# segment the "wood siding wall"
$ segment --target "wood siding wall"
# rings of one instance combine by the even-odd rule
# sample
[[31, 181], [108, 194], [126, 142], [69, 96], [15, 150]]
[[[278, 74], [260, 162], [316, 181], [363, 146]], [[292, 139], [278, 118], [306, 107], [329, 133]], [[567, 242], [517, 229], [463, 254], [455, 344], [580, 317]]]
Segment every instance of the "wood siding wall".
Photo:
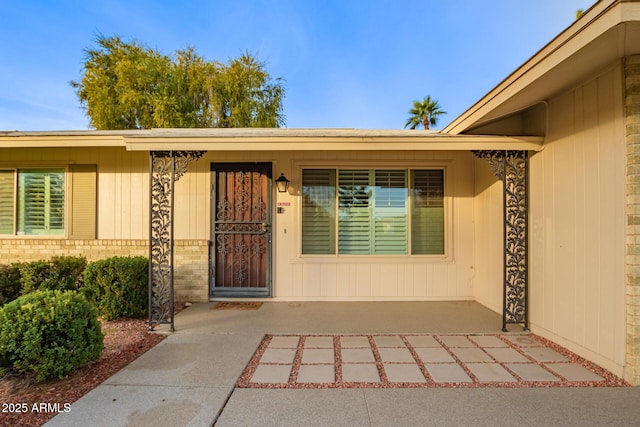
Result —
[[[292, 182], [287, 194], [276, 193], [276, 202], [289, 203], [282, 214], [274, 214], [273, 240], [275, 249], [273, 256], [273, 295], [282, 300], [430, 300], [473, 299], [474, 232], [473, 227], [473, 183], [474, 156], [467, 152], [337, 152], [221, 153], [209, 152], [200, 160], [191, 164], [188, 172], [176, 185], [176, 206], [182, 207], [176, 213], [176, 239], [208, 239], [210, 231], [210, 163], [215, 162], [234, 162], [273, 161], [275, 177], [283, 172]], [[448, 165], [448, 200], [451, 220], [449, 224], [448, 257], [370, 256], [352, 257], [312, 257], [300, 255], [300, 208], [298, 204], [301, 179], [300, 166], [309, 164], [379, 166], [392, 164], [398, 167], [440, 164]]]
[[532, 155], [530, 165], [530, 318], [533, 331], [549, 337], [621, 375], [625, 359], [624, 253], [625, 247], [625, 157], [621, 68], [618, 63], [596, 78], [573, 90], [550, 101], [547, 140], [543, 151]]
[[488, 162], [483, 159], [475, 159], [475, 168], [474, 227], [475, 263], [474, 296], [477, 301], [499, 314], [503, 313], [503, 275], [504, 271], [503, 264], [504, 251], [503, 240], [504, 227], [503, 218], [503, 184], [493, 173]]
[[[276, 202], [289, 203], [282, 214], [273, 213], [273, 295], [279, 299], [302, 300], [434, 300], [473, 299], [475, 249], [473, 216], [474, 206], [474, 156], [468, 152], [344, 152], [236, 152], [209, 152], [201, 159], [190, 164], [188, 171], [176, 184], [175, 205], [175, 240], [206, 241], [210, 239], [210, 163], [215, 162], [273, 161], [275, 177], [283, 171], [292, 182], [288, 194], [275, 193]], [[447, 219], [446, 256], [301, 256], [300, 209], [298, 204], [301, 180], [300, 169], [302, 165], [323, 164], [328, 166], [403, 167], [446, 166], [446, 199]], [[148, 152], [127, 152], [124, 148], [60, 149], [18, 150], [2, 150], [2, 164], [16, 167], [85, 164], [97, 164], [97, 239], [132, 240], [148, 239]], [[196, 285], [201, 296], [209, 287], [202, 276]]]
[[[149, 158], [148, 153], [138, 152], [128, 152], [123, 148], [44, 148], [42, 149], [2, 149], [0, 160], [0, 167], [24, 168], [29, 167], [68, 167], [72, 165], [97, 165], [97, 239], [146, 239], [148, 235], [148, 194]], [[72, 230], [66, 230], [68, 237]], [[66, 211], [71, 213], [69, 205]]]

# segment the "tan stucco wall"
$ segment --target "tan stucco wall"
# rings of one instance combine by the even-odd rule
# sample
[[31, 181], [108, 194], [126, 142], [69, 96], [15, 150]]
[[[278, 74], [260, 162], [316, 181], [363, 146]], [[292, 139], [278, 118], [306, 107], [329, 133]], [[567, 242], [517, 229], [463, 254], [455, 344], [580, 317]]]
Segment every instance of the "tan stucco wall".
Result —
[[622, 66], [618, 61], [593, 79], [570, 91], [550, 100], [547, 140], [543, 151], [532, 155], [530, 161], [530, 319], [532, 331], [547, 337], [622, 376], [625, 363], [625, 214], [625, 140], [624, 131]]

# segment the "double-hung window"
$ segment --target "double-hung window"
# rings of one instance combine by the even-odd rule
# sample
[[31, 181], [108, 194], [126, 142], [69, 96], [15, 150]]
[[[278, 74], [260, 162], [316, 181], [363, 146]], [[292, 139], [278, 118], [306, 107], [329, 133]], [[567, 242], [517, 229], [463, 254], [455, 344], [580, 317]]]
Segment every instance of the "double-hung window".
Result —
[[444, 221], [444, 169], [366, 169], [346, 168], [342, 169], [302, 169], [302, 254], [337, 254], [342, 255], [393, 254], [444, 254]]
[[32, 169], [0, 170], [0, 235], [46, 235], [55, 236], [64, 235], [65, 217], [65, 169]]

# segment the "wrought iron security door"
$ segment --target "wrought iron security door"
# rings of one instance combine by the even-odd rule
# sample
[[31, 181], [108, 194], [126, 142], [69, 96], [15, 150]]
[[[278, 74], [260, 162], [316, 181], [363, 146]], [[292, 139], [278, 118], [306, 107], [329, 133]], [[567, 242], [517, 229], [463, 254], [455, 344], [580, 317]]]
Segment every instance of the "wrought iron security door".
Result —
[[251, 296], [270, 296], [271, 274], [271, 190], [272, 167], [271, 163], [227, 163], [225, 164], [212, 164], [212, 204], [211, 287], [211, 296], [226, 296], [230, 297]]

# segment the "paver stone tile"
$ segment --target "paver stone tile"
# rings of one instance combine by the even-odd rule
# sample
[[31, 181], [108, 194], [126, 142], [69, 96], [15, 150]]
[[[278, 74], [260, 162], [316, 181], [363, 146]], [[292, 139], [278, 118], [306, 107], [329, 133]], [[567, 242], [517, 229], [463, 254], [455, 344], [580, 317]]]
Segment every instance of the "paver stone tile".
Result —
[[485, 335], [479, 335], [477, 336], [469, 336], [469, 340], [470, 339], [480, 346], [485, 348], [488, 347], [508, 347], [508, 344], [499, 338], [495, 336]]
[[435, 382], [440, 383], [454, 383], [463, 382], [467, 383], [473, 381], [461, 367], [456, 363], [441, 363], [437, 364], [424, 364]]
[[515, 363], [513, 364], [505, 364], [505, 366], [525, 381], [560, 381], [560, 379], [548, 371], [536, 364], [532, 363]]
[[429, 347], [441, 347], [441, 345], [433, 336], [427, 335], [422, 336], [405, 336], [409, 342], [414, 348]]
[[571, 363], [550, 363], [545, 365], [553, 371], [561, 375], [569, 381], [604, 381], [604, 378], [592, 372], [579, 364]]
[[302, 365], [299, 370], [297, 378], [297, 383], [331, 383], [335, 382], [335, 372], [334, 365]]
[[251, 379], [251, 383], [287, 383], [292, 369], [292, 365], [258, 365]]
[[341, 353], [343, 363], [364, 362], [375, 362], [375, 358], [373, 353], [371, 349], [363, 348], [342, 348]]
[[469, 363], [465, 365], [477, 378], [481, 382], [516, 382], [517, 380], [506, 370], [498, 363]]
[[450, 347], [475, 347], [475, 344], [469, 340], [466, 336], [458, 335], [441, 335], [437, 337], [447, 346]]
[[405, 347], [406, 348], [380, 348], [378, 349], [382, 362], [404, 362], [415, 363], [415, 359], [409, 350]]
[[384, 369], [388, 379], [391, 382], [423, 383], [427, 381], [416, 363], [411, 364], [384, 364]]
[[260, 363], [292, 363], [296, 353], [296, 349], [273, 349], [268, 347], [264, 352], [261, 358]]
[[378, 347], [401, 347], [406, 348], [405, 344], [401, 337], [397, 335], [390, 335], [388, 336], [384, 335], [382, 336], [374, 336], [374, 341]]
[[522, 347], [542, 347], [542, 344], [538, 341], [534, 339], [527, 335], [505, 335], [504, 337], [509, 341], [517, 346]]
[[301, 337], [295, 336], [273, 336], [267, 348], [293, 348], [293, 349], [297, 348], [300, 338]]
[[304, 348], [302, 355], [302, 364], [319, 363], [334, 363], [335, 361], [334, 352], [333, 348], [329, 349], [310, 349]]
[[342, 348], [349, 347], [349, 348], [358, 347], [370, 347], [370, 343], [368, 337], [362, 336], [340, 336], [340, 344]]
[[354, 364], [348, 363], [342, 365], [342, 378], [343, 382], [380, 382], [380, 378], [377, 366], [375, 364], [367, 363], [358, 363]]
[[485, 351], [490, 354], [493, 358], [499, 362], [506, 363], [518, 362], [521, 363], [527, 363], [531, 361], [517, 351], [511, 348], [484, 348]]
[[304, 348], [333, 348], [334, 344], [333, 337], [331, 336], [309, 336], [305, 338]]
[[446, 349], [441, 347], [439, 348], [416, 348], [415, 350], [416, 352], [424, 363], [430, 363], [455, 362], [455, 360]]
[[459, 348], [451, 348], [451, 351], [463, 362], [492, 362], [492, 358], [481, 349], [477, 348], [467, 348], [461, 347]]
[[523, 348], [523, 351], [528, 355], [541, 362], [562, 362], [569, 360], [564, 356], [554, 350], [550, 348], [542, 347], [534, 347], [530, 348]]

